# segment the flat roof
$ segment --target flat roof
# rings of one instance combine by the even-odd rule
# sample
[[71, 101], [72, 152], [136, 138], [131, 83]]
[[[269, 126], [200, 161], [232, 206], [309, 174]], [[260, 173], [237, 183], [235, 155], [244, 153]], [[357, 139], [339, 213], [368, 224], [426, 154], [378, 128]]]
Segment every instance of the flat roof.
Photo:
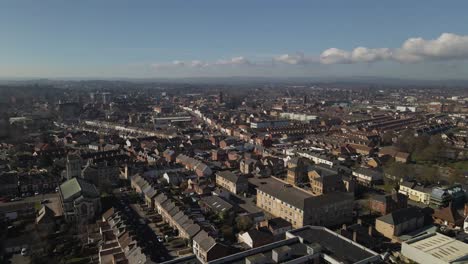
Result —
[[303, 238], [305, 244], [319, 244], [322, 248], [324, 253], [339, 261], [346, 263], [352, 263], [373, 257], [379, 254], [359, 244], [336, 233], [326, 228], [318, 226], [307, 226], [302, 228], [290, 231], [289, 232], [290, 234]]
[[405, 242], [408, 245], [418, 250], [431, 255], [445, 262], [449, 263], [454, 261], [462, 257], [468, 257], [468, 244], [462, 242], [450, 237], [444, 235], [439, 233], [434, 233], [422, 238], [419, 237]]

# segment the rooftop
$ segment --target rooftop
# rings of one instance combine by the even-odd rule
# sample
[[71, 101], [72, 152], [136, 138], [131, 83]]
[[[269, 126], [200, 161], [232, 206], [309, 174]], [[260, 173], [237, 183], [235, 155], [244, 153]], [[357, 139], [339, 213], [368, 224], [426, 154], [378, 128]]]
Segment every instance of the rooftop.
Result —
[[[468, 258], [468, 244], [462, 242], [439, 233], [433, 233], [425, 235], [425, 236], [414, 238], [403, 243], [410, 246], [422, 253], [429, 254], [447, 263], [451, 263], [462, 258], [466, 261]], [[460, 263], [466, 263], [464, 262], [457, 262]]]
[[62, 194], [64, 200], [66, 200], [70, 198], [76, 194], [81, 192], [82, 195], [88, 197], [99, 197], [99, 193], [95, 186], [92, 184], [82, 179], [78, 178], [73, 178], [69, 180], [60, 185], [61, 194]]
[[283, 181], [273, 177], [259, 179], [257, 178], [250, 178], [249, 180], [253, 185], [257, 186], [257, 189], [277, 198], [287, 203], [303, 210], [304, 208], [304, 202], [306, 199], [314, 197], [311, 193], [301, 189], [293, 186]]
[[318, 244], [321, 246], [324, 253], [343, 263], [355, 263], [378, 255], [377, 253], [361, 245], [338, 234], [324, 227], [314, 226], [307, 226], [302, 228], [290, 231], [287, 233], [303, 238], [303, 243], [308, 244]]

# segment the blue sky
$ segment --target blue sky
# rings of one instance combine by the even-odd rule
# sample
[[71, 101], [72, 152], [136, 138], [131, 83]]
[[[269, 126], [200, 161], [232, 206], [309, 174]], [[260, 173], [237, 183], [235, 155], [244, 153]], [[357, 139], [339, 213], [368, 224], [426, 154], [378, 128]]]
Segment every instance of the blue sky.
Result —
[[172, 1], [70, 0], [0, 0], [0, 77], [53, 77], [57, 78], [76, 77], [136, 77], [245, 76], [300, 76], [321, 77], [325, 76], [342, 77], [360, 75], [422, 79], [466, 78], [468, 71], [468, 1], [377, 1], [373, 0], [313, 1], [258, 1], [252, 0]]

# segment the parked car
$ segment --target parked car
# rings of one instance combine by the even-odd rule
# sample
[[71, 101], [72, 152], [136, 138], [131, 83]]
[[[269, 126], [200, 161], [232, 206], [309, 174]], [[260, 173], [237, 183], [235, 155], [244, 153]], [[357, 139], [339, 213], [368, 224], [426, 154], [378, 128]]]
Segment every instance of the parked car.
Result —
[[22, 256], [26, 256], [30, 253], [29, 252], [27, 248], [22, 248], [21, 250], [21, 254]]
[[20, 197], [14, 197], [16, 198], [12, 198], [11, 201], [12, 202], [24, 200]]

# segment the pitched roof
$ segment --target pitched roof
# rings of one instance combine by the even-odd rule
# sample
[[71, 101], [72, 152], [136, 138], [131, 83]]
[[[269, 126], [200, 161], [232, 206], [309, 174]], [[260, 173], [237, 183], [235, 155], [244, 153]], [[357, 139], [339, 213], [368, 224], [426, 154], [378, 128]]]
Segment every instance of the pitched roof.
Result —
[[208, 196], [201, 198], [201, 202], [202, 201], [214, 211], [218, 213], [231, 210], [233, 207], [230, 203], [219, 197], [214, 195], [212, 196]]
[[115, 211], [114, 207], [109, 208], [106, 212], [105, 211], [102, 215], [102, 218], [106, 220], [110, 217], [115, 213]]
[[217, 172], [216, 175], [225, 179], [231, 182], [236, 183], [242, 183], [247, 182], [247, 178], [242, 175], [237, 175], [230, 171], [219, 171], [221, 172]]
[[272, 242], [273, 238], [274, 237], [270, 234], [272, 233], [263, 232], [256, 229], [252, 229], [248, 231], [247, 232], [247, 233], [254, 243], [265, 244]]
[[389, 224], [396, 225], [409, 221], [415, 218], [424, 217], [424, 214], [421, 209], [417, 208], [404, 208], [395, 211], [389, 214], [377, 218], [378, 221], [382, 221]]
[[96, 198], [100, 196], [99, 192], [98, 191], [94, 185], [82, 179], [78, 178], [73, 178], [69, 180], [60, 185], [60, 189], [63, 196], [63, 199], [66, 200], [70, 198], [76, 194], [81, 192], [81, 194], [85, 197]]
[[214, 238], [208, 235], [209, 234], [205, 231], [203, 230], [199, 232], [193, 239], [199, 246], [202, 250], [206, 252], [210, 250], [214, 245], [215, 247], [216, 242]]
[[145, 195], [146, 196], [150, 198], [152, 198], [156, 196], [157, 192], [157, 191], [154, 187], [150, 186], [146, 188], [143, 191]]
[[46, 205], [43, 205], [41, 209], [39, 210], [38, 215], [36, 219], [37, 224], [43, 220], [48, 221], [48, 220], [52, 220], [55, 216], [55, 212]]
[[270, 195], [295, 207], [300, 209], [304, 209], [304, 202], [305, 200], [313, 197], [313, 195], [301, 189], [295, 187], [285, 182], [275, 178], [270, 177], [270, 178], [261, 179], [257, 187], [257, 189]]
[[278, 218], [273, 218], [268, 220], [268, 224], [271, 228], [276, 229], [278, 229], [286, 227], [290, 227], [292, 226], [291, 223], [283, 219], [284, 218], [276, 217]]

